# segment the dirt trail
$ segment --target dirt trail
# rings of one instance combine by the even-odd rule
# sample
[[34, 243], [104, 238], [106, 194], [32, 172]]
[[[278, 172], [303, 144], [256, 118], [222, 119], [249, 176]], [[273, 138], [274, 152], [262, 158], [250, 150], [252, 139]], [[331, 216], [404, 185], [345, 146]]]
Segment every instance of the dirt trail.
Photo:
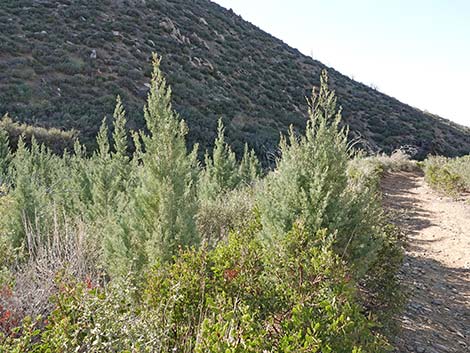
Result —
[[408, 238], [408, 242], [402, 274], [404, 282], [410, 292], [408, 303], [401, 319], [402, 331], [397, 340], [397, 352], [438, 353], [456, 352], [461, 353], [470, 353], [470, 200], [468, 196], [456, 201], [438, 195], [425, 184], [422, 176], [417, 173], [399, 172], [387, 175], [383, 181], [384, 204], [391, 213], [394, 222], [403, 229]]

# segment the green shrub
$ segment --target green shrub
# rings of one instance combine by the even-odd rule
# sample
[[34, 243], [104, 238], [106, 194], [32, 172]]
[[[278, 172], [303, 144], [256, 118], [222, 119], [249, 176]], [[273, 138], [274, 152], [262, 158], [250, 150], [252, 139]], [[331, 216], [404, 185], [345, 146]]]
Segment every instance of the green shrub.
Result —
[[361, 293], [365, 307], [381, 325], [380, 332], [384, 333], [387, 337], [395, 337], [399, 329], [399, 324], [396, 319], [402, 311], [404, 307], [406, 297], [399, 276], [403, 261], [405, 240], [401, 231], [395, 226], [389, 223], [383, 227], [384, 233], [384, 240], [381, 248], [377, 254], [375, 262], [370, 266], [370, 270], [360, 282]]
[[138, 305], [137, 298], [131, 282], [116, 282], [104, 290], [95, 286], [91, 281], [79, 282], [63, 279], [58, 282], [60, 289], [59, 293], [51, 299], [56, 308], [47, 318], [25, 319], [22, 326], [15, 330], [16, 334], [5, 336], [0, 335], [0, 352], [27, 352], [32, 351], [40, 353], [85, 351], [98, 353], [105, 352], [169, 352], [173, 348], [169, 344], [168, 338], [171, 327], [166, 324], [165, 317], [171, 317], [172, 303], [168, 302], [158, 309], [146, 307], [146, 314], [141, 313], [142, 307]]
[[321, 86], [318, 95], [313, 97], [310, 106], [308, 123], [305, 135], [297, 137], [292, 129], [287, 140], [282, 138], [280, 147], [281, 157], [277, 162], [276, 169], [263, 180], [264, 185], [261, 190], [258, 200], [261, 217], [267, 241], [275, 246], [279, 241], [279, 237], [291, 229], [294, 223], [300, 219], [304, 224], [312, 236], [325, 227], [334, 238], [334, 249], [353, 266], [358, 277], [366, 272], [369, 264], [373, 262], [376, 252], [380, 247], [382, 234], [379, 229], [381, 209], [376, 197], [375, 189], [348, 178], [348, 162], [351, 156], [351, 150], [347, 140], [347, 130], [340, 128], [341, 114], [336, 108], [335, 92], [329, 91], [326, 72], [321, 77]]
[[426, 159], [424, 163], [425, 181], [434, 189], [450, 196], [455, 197], [466, 190], [470, 190], [470, 157], [468, 156], [454, 159], [436, 156], [431, 156]]
[[187, 126], [173, 110], [171, 103], [171, 92], [160, 70], [160, 63], [161, 59], [154, 55], [154, 70], [152, 76], [151, 87], [145, 111], [145, 120], [149, 134], [140, 133], [140, 139], [146, 152], [136, 157], [141, 160], [142, 166], [138, 171], [138, 183], [131, 203], [132, 211], [130, 215], [131, 235], [130, 260], [137, 258], [137, 265], [140, 266], [157, 261], [169, 261], [179, 248], [198, 244], [200, 240], [195, 221], [198, 207], [196, 189], [198, 178], [199, 170], [196, 158], [197, 154], [197, 146], [191, 153], [187, 152], [185, 137], [187, 133]]
[[11, 154], [9, 142], [9, 138], [7, 133], [4, 129], [0, 127], [0, 186], [6, 183], [6, 180], [10, 162], [11, 158]]
[[197, 216], [197, 222], [198, 230], [202, 240], [210, 247], [212, 247], [222, 240], [226, 239], [230, 231], [240, 228], [251, 220], [254, 207], [254, 189], [250, 186], [246, 186], [220, 195], [213, 199], [204, 199], [200, 200], [199, 208]]
[[283, 138], [280, 145], [281, 158], [278, 159], [275, 171], [266, 177], [264, 191], [259, 200], [263, 226], [271, 237], [276, 237], [270, 241], [275, 242], [278, 235], [285, 234], [297, 219], [302, 219], [312, 234], [324, 227], [334, 230], [337, 226], [339, 205], [343, 202], [342, 194], [347, 184], [346, 168], [348, 157], [347, 132], [339, 129], [340, 113], [336, 111], [336, 99], [333, 92], [329, 91], [326, 72], [323, 72], [319, 97], [314, 96], [310, 102], [309, 119], [305, 135], [297, 137], [292, 128], [287, 139]]
[[6, 114], [0, 121], [0, 129], [8, 132], [10, 145], [15, 150], [21, 135], [28, 145], [33, 137], [40, 144], [44, 144], [57, 154], [62, 154], [64, 150], [71, 150], [78, 134], [74, 131], [64, 131], [57, 129], [47, 129], [39, 127], [34, 127], [26, 124], [22, 124], [15, 122]]
[[206, 150], [205, 161], [205, 168], [201, 174], [199, 190], [200, 197], [203, 199], [212, 199], [218, 195], [236, 188], [241, 181], [238, 171], [238, 165], [235, 154], [230, 147], [225, 141], [225, 129], [221, 118], [218, 123], [217, 137], [214, 144], [213, 154], [211, 157]]
[[389, 155], [384, 153], [371, 158], [375, 159], [378, 164], [380, 164], [384, 171], [417, 171], [418, 169], [417, 165], [415, 161], [411, 160], [410, 152], [407, 152], [403, 147], [394, 151]]
[[253, 351], [290, 352], [315, 350], [337, 352], [344, 352], [362, 348], [366, 352], [379, 351], [385, 347], [385, 341], [369, 330], [374, 325], [363, 316], [356, 302], [353, 282], [349, 280], [341, 261], [327, 247], [325, 231], [313, 238], [299, 224], [287, 235], [275, 254], [266, 249], [258, 239], [261, 228], [256, 222], [244, 230], [231, 234], [227, 243], [221, 243], [213, 251], [207, 252], [203, 250], [181, 255], [170, 268], [157, 268], [149, 280], [147, 294], [150, 304], [159, 306], [166, 296], [161, 293], [178, 293], [173, 312], [176, 321], [174, 335], [175, 346], [182, 347], [195, 344], [195, 352], [229, 350], [235, 352]]

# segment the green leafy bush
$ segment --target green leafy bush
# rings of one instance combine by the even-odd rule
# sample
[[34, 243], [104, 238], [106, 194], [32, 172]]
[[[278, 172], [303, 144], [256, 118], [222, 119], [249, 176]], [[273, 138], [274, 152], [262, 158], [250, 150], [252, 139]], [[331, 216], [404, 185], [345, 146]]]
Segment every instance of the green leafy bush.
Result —
[[25, 320], [22, 327], [15, 331], [20, 335], [0, 336], [0, 348], [12, 352], [22, 350], [40, 352], [84, 351], [95, 352], [112, 351], [147, 352], [169, 352], [175, 347], [182, 352], [261, 352], [300, 352], [304, 351], [341, 352], [382, 352], [388, 348], [385, 339], [373, 331], [375, 323], [363, 315], [354, 284], [340, 259], [331, 250], [325, 230], [315, 237], [310, 236], [301, 224], [296, 224], [276, 253], [269, 252], [259, 239], [260, 225], [257, 221], [239, 231], [232, 233], [226, 242], [222, 242], [213, 250], [192, 250], [181, 252], [173, 264], [159, 264], [147, 277], [145, 293], [141, 298], [139, 288], [128, 281], [117, 281], [107, 286], [106, 290], [94, 286], [93, 282], [77, 283], [64, 278], [58, 282], [59, 290], [53, 301], [55, 308], [45, 321], [38, 321], [31, 327], [31, 321]]

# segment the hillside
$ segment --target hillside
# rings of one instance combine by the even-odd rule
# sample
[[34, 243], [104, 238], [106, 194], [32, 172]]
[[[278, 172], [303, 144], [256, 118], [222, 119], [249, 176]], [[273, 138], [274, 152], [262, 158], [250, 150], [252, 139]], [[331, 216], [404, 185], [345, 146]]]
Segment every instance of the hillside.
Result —
[[[175, 108], [188, 123], [190, 130], [189, 140], [209, 147], [216, 134], [217, 117], [222, 116], [227, 128], [228, 139], [236, 151], [241, 151], [243, 143], [247, 140], [262, 156], [275, 150], [279, 136], [291, 123], [297, 128], [304, 128], [307, 109], [305, 99], [313, 85], [317, 85], [323, 64], [304, 55], [227, 10], [207, 0], [99, 0], [91, 2], [82, 0], [5, 0], [0, 3], [0, 116], [7, 112], [16, 120], [37, 126], [79, 130], [83, 141], [92, 141], [103, 116], [112, 114], [116, 95], [122, 95], [129, 118], [129, 129], [143, 126], [142, 107], [148, 91], [151, 52], [156, 52], [163, 56], [162, 68], [172, 87]], [[353, 80], [329, 67], [330, 82], [336, 90], [346, 123], [350, 125], [352, 137], [362, 137], [373, 151], [394, 149], [402, 145], [417, 145], [420, 158], [428, 153], [458, 155], [470, 152], [470, 131], [444, 119], [425, 113]]]

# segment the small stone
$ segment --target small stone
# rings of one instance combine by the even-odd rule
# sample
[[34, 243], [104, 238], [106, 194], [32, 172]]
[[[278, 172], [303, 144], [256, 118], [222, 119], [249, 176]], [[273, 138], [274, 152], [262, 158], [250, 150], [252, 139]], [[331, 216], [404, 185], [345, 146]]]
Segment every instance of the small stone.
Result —
[[425, 353], [441, 353], [439, 352], [438, 352], [434, 349], [430, 347], [428, 349], [427, 347], [427, 352]]
[[433, 347], [439, 349], [439, 352], [450, 352], [450, 349], [447, 347], [437, 343], [435, 343], [434, 342]]

